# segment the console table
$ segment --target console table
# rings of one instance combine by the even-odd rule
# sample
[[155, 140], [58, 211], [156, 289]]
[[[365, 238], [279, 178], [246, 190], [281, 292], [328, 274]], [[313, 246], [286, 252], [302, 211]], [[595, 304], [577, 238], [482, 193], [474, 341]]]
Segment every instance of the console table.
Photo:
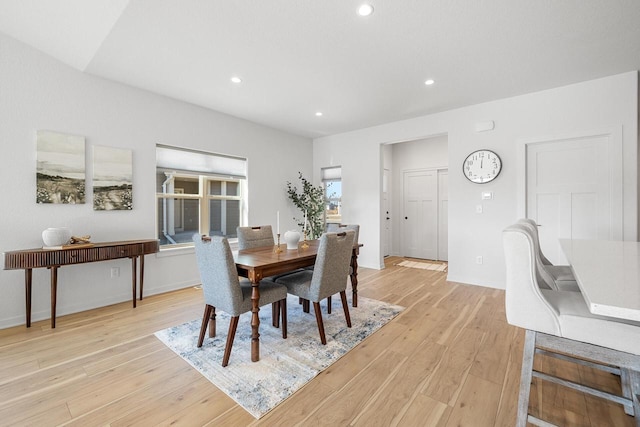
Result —
[[32, 268], [47, 268], [51, 270], [51, 327], [55, 328], [56, 315], [57, 271], [60, 266], [128, 258], [132, 259], [132, 295], [133, 307], [136, 308], [137, 272], [137, 261], [140, 257], [140, 301], [143, 297], [144, 255], [159, 252], [159, 241], [155, 240], [135, 240], [112, 242], [104, 242], [61, 249], [33, 249], [4, 252], [4, 270], [25, 269], [26, 317], [26, 326], [31, 327], [31, 302], [32, 280]]

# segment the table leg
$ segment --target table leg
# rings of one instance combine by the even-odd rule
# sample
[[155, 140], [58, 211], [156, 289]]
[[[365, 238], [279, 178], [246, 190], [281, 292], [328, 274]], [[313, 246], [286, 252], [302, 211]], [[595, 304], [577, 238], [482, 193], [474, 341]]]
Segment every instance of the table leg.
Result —
[[357, 289], [358, 283], [357, 274], [358, 262], [357, 264], [358, 251], [354, 250], [352, 253], [351, 262], [351, 276], [350, 274], [352, 289], [352, 306], [356, 308], [358, 303], [357, 300]]
[[25, 269], [25, 288], [26, 310], [26, 327], [31, 327], [31, 318], [32, 286], [32, 269]]
[[136, 304], [137, 282], [137, 256], [135, 256], [131, 258], [132, 262], [132, 294], [133, 308], [136, 308]]
[[56, 324], [56, 311], [57, 289], [57, 272], [58, 266], [54, 266], [50, 267], [51, 271], [51, 329], [55, 328]]
[[144, 259], [145, 259], [144, 255], [140, 255], [140, 270], [139, 279], [140, 285], [139, 300], [142, 301], [143, 297], [143, 291], [144, 271]]
[[251, 297], [252, 303], [252, 316], [251, 325], [252, 329], [251, 342], [251, 359], [253, 363], [259, 361], [259, 326], [260, 322], [258, 314], [259, 310], [259, 279], [254, 276], [250, 278], [252, 285], [252, 293]]

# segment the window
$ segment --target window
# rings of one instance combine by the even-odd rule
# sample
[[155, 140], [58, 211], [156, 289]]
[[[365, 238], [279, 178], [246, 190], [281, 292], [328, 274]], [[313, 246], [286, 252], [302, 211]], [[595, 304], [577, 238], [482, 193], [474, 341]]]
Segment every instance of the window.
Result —
[[330, 168], [324, 168], [321, 170], [322, 174], [322, 179], [325, 195], [325, 204], [326, 202], [325, 217], [327, 223], [341, 223], [341, 200], [342, 194], [341, 171], [341, 167], [332, 167]]
[[156, 164], [157, 234], [161, 246], [167, 247], [188, 245], [192, 243], [192, 235], [196, 233], [211, 236], [218, 235], [236, 239], [236, 228], [243, 223], [243, 208], [246, 204], [244, 196], [246, 192], [246, 159], [172, 147], [156, 145]]

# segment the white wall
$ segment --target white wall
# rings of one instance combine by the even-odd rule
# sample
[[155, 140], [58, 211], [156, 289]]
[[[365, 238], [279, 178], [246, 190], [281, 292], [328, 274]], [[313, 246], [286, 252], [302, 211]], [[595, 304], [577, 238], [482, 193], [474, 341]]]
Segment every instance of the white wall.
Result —
[[[342, 165], [345, 222], [361, 223], [361, 240], [365, 245], [361, 251], [360, 264], [367, 267], [383, 266], [380, 245], [381, 144], [414, 140], [447, 133], [449, 149], [449, 280], [504, 289], [504, 262], [500, 230], [517, 219], [517, 176], [524, 171], [517, 170], [517, 142], [522, 139], [603, 129], [622, 126], [623, 131], [624, 169], [624, 239], [637, 240], [638, 176], [638, 73], [634, 71], [618, 75], [559, 88], [491, 102], [346, 133], [314, 139], [314, 173], [317, 178], [320, 168], [332, 163]], [[482, 186], [468, 182], [460, 171], [463, 160], [470, 152], [480, 148], [495, 150], [502, 157], [503, 169], [498, 179]], [[475, 122], [495, 120], [495, 131], [478, 133], [474, 131]], [[494, 200], [481, 202], [481, 190], [494, 191]], [[475, 214], [475, 206], [483, 203], [484, 214]], [[484, 265], [475, 265], [476, 255], [483, 255]]]
[[448, 168], [448, 139], [446, 135], [430, 138], [422, 139], [400, 143], [392, 144], [392, 189], [392, 210], [391, 214], [392, 222], [392, 254], [397, 255], [403, 255], [401, 243], [403, 215], [404, 214], [403, 201], [403, 173], [407, 171], [423, 169]]
[[[249, 224], [275, 224], [276, 211], [280, 209], [281, 229], [294, 228], [293, 209], [286, 195], [286, 181], [297, 181], [297, 171], [311, 177], [312, 143], [309, 139], [291, 135], [250, 122], [84, 74], [0, 33], [0, 153], [4, 203], [0, 211], [0, 252], [42, 246], [41, 233], [46, 227], [69, 226], [75, 235], [91, 234], [93, 241], [108, 241], [155, 237], [155, 144], [159, 143], [247, 157], [249, 166]], [[35, 131], [39, 129], [81, 135], [86, 137], [87, 203], [82, 205], [39, 205], [35, 203], [35, 174], [36, 160]], [[131, 299], [130, 260], [106, 262], [66, 267], [59, 269], [58, 310], [59, 315]], [[133, 148], [134, 189], [133, 210], [93, 212], [91, 203], [92, 149], [96, 145]], [[176, 255], [147, 256], [145, 264], [145, 296], [200, 283], [192, 250]], [[24, 274], [22, 270], [0, 271], [0, 282], [3, 294], [0, 300], [0, 328], [24, 323]], [[49, 276], [46, 269], [34, 270], [33, 321], [50, 317]], [[110, 267], [120, 267], [121, 277], [114, 279], [110, 278]]]

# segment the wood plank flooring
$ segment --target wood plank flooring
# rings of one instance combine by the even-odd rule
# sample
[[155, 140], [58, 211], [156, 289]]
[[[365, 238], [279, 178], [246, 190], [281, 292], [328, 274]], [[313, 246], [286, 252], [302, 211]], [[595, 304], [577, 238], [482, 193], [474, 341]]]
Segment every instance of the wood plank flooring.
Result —
[[[33, 323], [29, 330], [23, 326], [0, 330], [0, 426], [20, 425], [117, 426], [139, 425], [232, 426], [514, 426], [524, 332], [505, 323], [504, 291], [447, 282], [446, 273], [396, 266], [403, 259], [389, 257], [384, 270], [359, 269], [359, 295], [408, 307], [403, 313], [359, 345], [260, 421], [253, 417], [152, 336], [155, 331], [200, 317], [203, 309], [202, 291], [192, 288], [146, 298], [134, 310], [129, 302], [57, 318], [57, 329], [51, 330], [48, 320]], [[634, 426], [621, 407], [559, 386], [534, 380], [531, 393], [531, 412], [563, 426]], [[537, 355], [535, 364], [542, 369], [620, 392], [618, 377]]]

